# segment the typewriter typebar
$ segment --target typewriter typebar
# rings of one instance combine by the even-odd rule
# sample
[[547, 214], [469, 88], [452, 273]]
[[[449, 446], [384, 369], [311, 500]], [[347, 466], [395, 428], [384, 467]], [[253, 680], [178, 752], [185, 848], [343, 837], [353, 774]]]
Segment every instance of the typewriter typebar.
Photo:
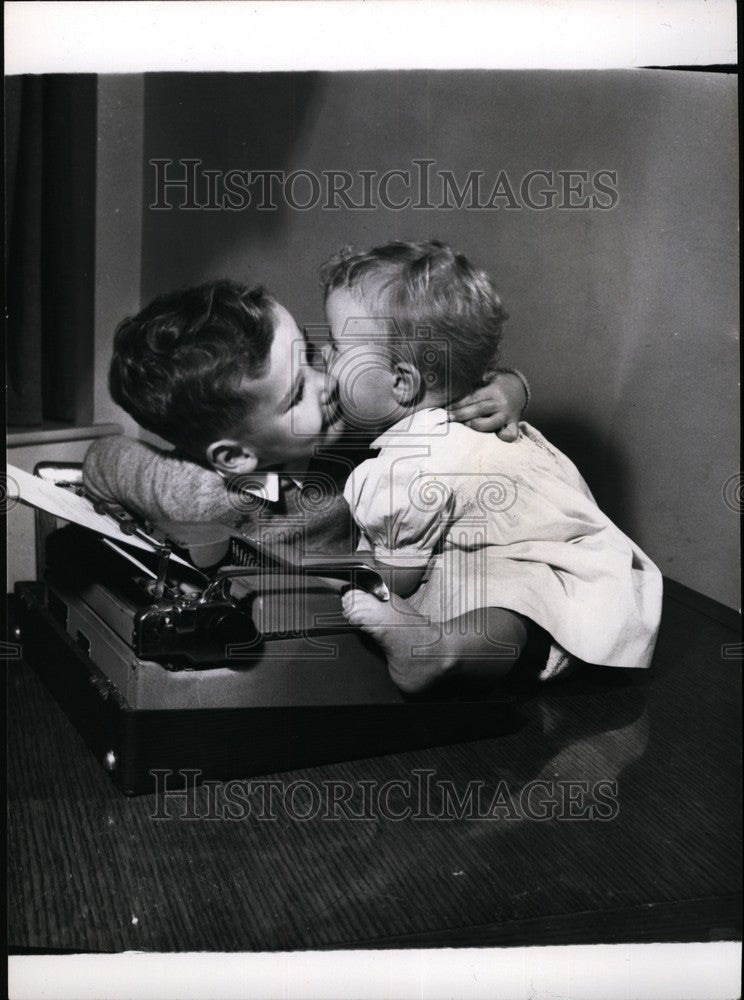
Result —
[[[161, 539], [157, 553], [129, 552], [120, 545], [70, 526], [51, 535], [47, 540], [45, 577], [50, 586], [69, 591], [71, 585], [108, 622], [128, 622], [117, 630], [140, 659], [162, 663], [168, 670], [210, 668], [224, 663], [225, 659], [262, 658], [264, 643], [296, 637], [320, 636], [351, 630], [340, 612], [339, 594], [345, 585], [360, 587], [387, 601], [390, 593], [378, 573], [354, 557], [340, 557], [335, 561], [317, 557], [305, 559], [302, 565], [292, 563], [242, 538], [231, 537], [221, 547], [228, 562], [207, 572], [170, 558], [181, 543]], [[215, 539], [223, 540], [225, 529], [200, 526], [181, 526], [181, 533], [194, 537], [194, 527], [199, 528], [200, 551], [217, 551]], [[136, 523], [116, 512], [125, 525], [125, 535], [138, 530]]]
[[261, 638], [251, 615], [241, 611], [231, 599], [202, 601], [200, 595], [183, 595], [170, 602], [166, 601], [135, 613], [133, 621], [133, 645], [135, 654], [140, 658], [164, 662], [176, 670], [179, 660], [185, 660], [192, 668], [201, 663], [206, 665], [224, 658], [226, 648], [241, 642], [247, 648], [258, 643]]
[[[243, 568], [223, 570], [201, 591], [184, 594], [166, 590], [157, 603], [134, 615], [133, 645], [137, 655], [147, 659], [171, 661], [183, 657], [193, 664], [203, 661], [224, 659], [226, 650], [240, 643], [246, 656], [264, 641], [291, 635], [320, 635], [328, 633], [331, 619], [335, 619], [331, 630], [348, 627], [338, 614], [332, 615], [328, 599], [326, 615], [320, 610], [318, 588], [312, 581], [322, 577], [348, 582], [371, 592], [388, 594], [387, 587], [378, 574], [363, 564], [350, 562], [343, 566], [318, 560], [281, 576], [264, 573], [259, 576]], [[271, 586], [271, 580], [287, 598], [273, 609], [282, 611], [283, 622], [270, 621], [260, 589], [265, 593]], [[245, 592], [250, 577], [261, 580], [262, 588], [249, 590], [239, 599], [231, 595], [232, 580], [240, 581]], [[302, 613], [298, 600], [308, 605]], [[255, 606], [255, 617], [248, 609], [249, 605]], [[263, 625], [259, 630], [256, 619]]]
[[[239, 644], [243, 656], [249, 656], [252, 649], [258, 653], [263, 642], [295, 635], [320, 635], [348, 627], [338, 612], [336, 599], [319, 584], [321, 578], [362, 588], [388, 600], [390, 591], [375, 571], [353, 559], [330, 562], [326, 559], [308, 559], [300, 566], [259, 552], [246, 543], [232, 537], [229, 552], [230, 559], [240, 563], [217, 569], [200, 590], [191, 588], [185, 593], [165, 584], [166, 574], [161, 565], [155, 580], [139, 583], [157, 602], [134, 614], [133, 647], [139, 657], [174, 664], [185, 659], [193, 667], [200, 663], [223, 660]], [[160, 558], [168, 558], [167, 550]]]
[[[163, 580], [160, 553], [126, 552], [123, 547], [70, 524], [47, 537], [45, 575], [47, 605], [75, 641], [84, 636], [83, 646], [132, 707], [151, 710], [167, 707], [188, 708], [207, 703], [214, 705], [303, 704], [347, 704], [362, 701], [402, 702], [401, 694], [390, 679], [382, 652], [346, 621], [341, 611], [340, 589], [359, 575], [359, 585], [385, 587], [377, 574], [350, 558], [338, 568], [321, 559], [299, 569], [241, 544], [242, 566], [226, 565], [207, 573], [172, 559]], [[237, 553], [232, 543], [227, 557], [233, 559]]]

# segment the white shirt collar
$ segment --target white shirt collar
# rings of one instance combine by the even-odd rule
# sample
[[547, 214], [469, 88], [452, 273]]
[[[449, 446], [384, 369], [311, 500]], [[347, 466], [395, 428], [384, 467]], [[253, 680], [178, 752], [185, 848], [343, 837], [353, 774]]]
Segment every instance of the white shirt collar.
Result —
[[290, 479], [298, 488], [302, 488], [302, 479], [295, 475], [284, 475], [274, 472], [258, 472], [250, 474], [242, 474], [229, 480], [230, 488], [251, 494], [269, 502], [277, 502], [280, 495], [280, 479]]

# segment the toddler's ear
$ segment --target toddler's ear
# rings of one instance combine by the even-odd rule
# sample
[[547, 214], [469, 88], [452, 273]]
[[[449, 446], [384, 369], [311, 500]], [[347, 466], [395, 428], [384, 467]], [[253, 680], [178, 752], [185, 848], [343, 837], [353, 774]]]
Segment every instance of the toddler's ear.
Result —
[[416, 366], [406, 361], [401, 360], [394, 363], [392, 392], [396, 402], [402, 405], [409, 405], [418, 399], [422, 387], [421, 376]]
[[232, 477], [239, 475], [253, 473], [257, 466], [257, 456], [247, 445], [235, 440], [220, 440], [209, 445], [207, 449], [207, 462], [219, 472]]

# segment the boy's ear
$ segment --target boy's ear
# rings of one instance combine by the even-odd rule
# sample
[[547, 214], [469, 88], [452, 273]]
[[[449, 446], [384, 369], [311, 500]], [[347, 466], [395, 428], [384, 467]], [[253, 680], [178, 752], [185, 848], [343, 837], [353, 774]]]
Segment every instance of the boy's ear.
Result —
[[404, 405], [411, 404], [418, 399], [421, 388], [421, 375], [416, 366], [406, 360], [397, 360], [393, 366], [393, 395], [397, 403]]
[[233, 477], [239, 475], [253, 473], [256, 469], [258, 461], [255, 453], [245, 444], [235, 440], [224, 439], [213, 443], [208, 446], [206, 452], [207, 460], [217, 471]]

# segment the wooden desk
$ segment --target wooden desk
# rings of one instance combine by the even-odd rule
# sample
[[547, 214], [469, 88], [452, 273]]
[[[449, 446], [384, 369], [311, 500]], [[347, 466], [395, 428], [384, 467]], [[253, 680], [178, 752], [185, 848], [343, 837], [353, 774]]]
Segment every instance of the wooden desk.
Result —
[[[735, 616], [677, 586], [669, 586], [655, 666], [647, 673], [586, 669], [521, 704], [518, 730], [496, 739], [281, 774], [274, 809], [232, 820], [226, 815], [225, 786], [195, 790], [189, 818], [177, 818], [184, 804], [175, 799], [160, 803], [175, 818], [158, 820], [155, 794], [128, 800], [117, 791], [33, 672], [20, 660], [9, 660], [9, 940], [12, 951], [257, 950], [727, 939], [740, 936], [740, 767], [740, 641]], [[592, 805], [576, 783], [617, 782], [617, 795], [604, 791], [604, 819], [534, 818], [552, 800], [558, 814]], [[335, 806], [336, 819], [298, 817], [314, 810], [314, 788], [325, 800], [349, 784], [348, 813], [363, 814], [365, 794], [379, 796], [367, 819], [351, 819]], [[427, 818], [392, 818], [417, 804], [416, 783], [429, 782]], [[467, 804], [479, 781], [483, 808]], [[502, 806], [484, 818], [497, 792]], [[526, 812], [522, 797], [529, 786], [534, 790]], [[579, 805], [566, 804], [569, 786]]]

